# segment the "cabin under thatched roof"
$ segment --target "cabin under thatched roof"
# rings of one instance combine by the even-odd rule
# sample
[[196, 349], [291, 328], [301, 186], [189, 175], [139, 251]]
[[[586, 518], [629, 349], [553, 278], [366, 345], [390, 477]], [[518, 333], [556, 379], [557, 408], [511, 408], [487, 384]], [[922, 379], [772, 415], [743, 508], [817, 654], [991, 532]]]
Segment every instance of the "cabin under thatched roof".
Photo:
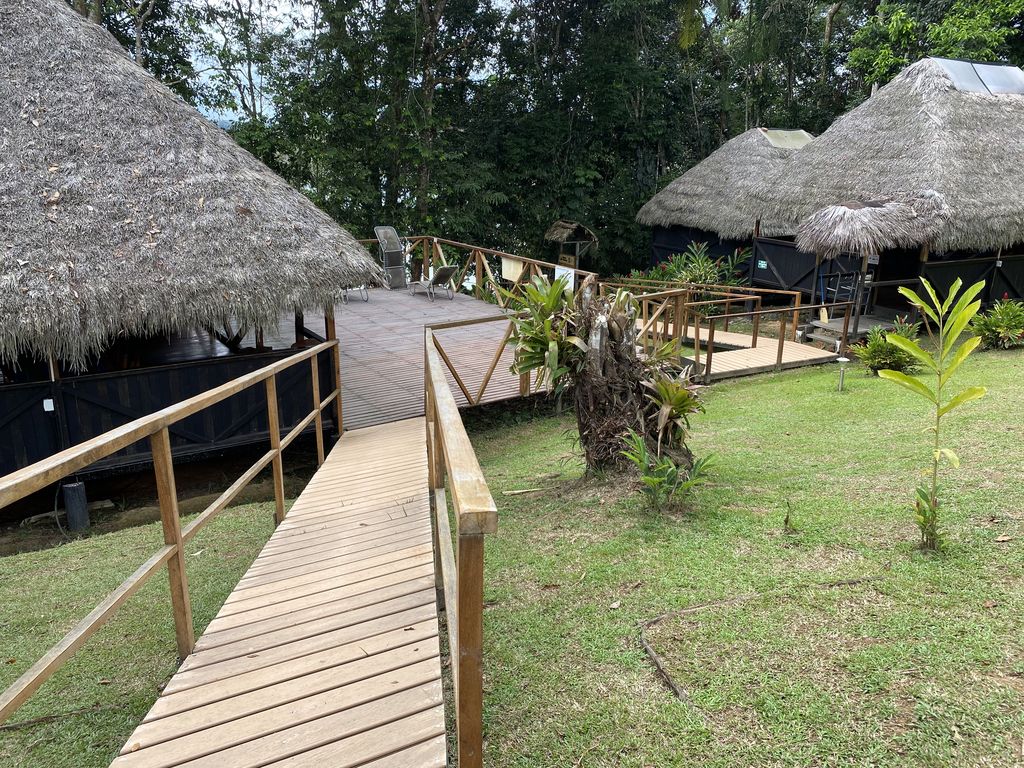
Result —
[[800, 223], [797, 234], [796, 245], [801, 251], [818, 253], [827, 258], [833, 258], [841, 253], [876, 254], [895, 248], [911, 248], [934, 239], [949, 221], [951, 212], [942, 195], [930, 190], [908, 198], [883, 200], [848, 201], [821, 209]]
[[764, 232], [794, 235], [801, 220], [822, 209], [845, 200], [904, 199], [929, 189], [942, 196], [951, 213], [944, 225], [925, 240], [906, 245], [929, 245], [938, 251], [993, 250], [1024, 241], [1024, 74], [1016, 67], [927, 58], [911, 65], [857, 108], [836, 120], [825, 132], [783, 164], [754, 190]]
[[333, 303], [344, 285], [379, 281], [380, 269], [353, 237], [214, 125], [132, 61], [109, 33], [79, 16], [61, 0], [5, 0], [0, 6], [0, 360], [13, 360], [19, 355], [52, 356], [80, 365], [117, 336], [173, 332], [231, 317], [244, 323], [273, 325], [284, 311]]
[[747, 239], [753, 234], [756, 218], [752, 207], [750, 194], [757, 182], [792, 154], [813, 140], [813, 135], [801, 130], [779, 130], [753, 128], [728, 141], [706, 158], [670, 183], [642, 207], [635, 220], [644, 225], [665, 227], [682, 226], [718, 233], [724, 239]]

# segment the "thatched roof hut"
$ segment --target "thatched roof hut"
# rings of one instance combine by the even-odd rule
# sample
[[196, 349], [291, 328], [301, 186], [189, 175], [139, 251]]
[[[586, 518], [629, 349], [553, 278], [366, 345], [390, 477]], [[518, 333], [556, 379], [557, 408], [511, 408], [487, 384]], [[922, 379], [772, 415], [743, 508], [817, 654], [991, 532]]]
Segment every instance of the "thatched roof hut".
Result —
[[849, 201], [821, 209], [804, 220], [798, 228], [796, 244], [801, 251], [818, 253], [827, 258], [833, 258], [841, 253], [876, 254], [895, 248], [911, 248], [934, 240], [950, 220], [951, 212], [942, 195], [931, 190], [912, 197], [901, 199], [858, 201]]
[[229, 317], [251, 324], [273, 324], [284, 310], [333, 303], [343, 285], [376, 281], [380, 272], [369, 255], [344, 229], [130, 59], [110, 34], [75, 14], [62, 0], [6, 0], [0, 7], [0, 359], [12, 360], [20, 354], [55, 357], [80, 365], [117, 335], [171, 332]]
[[817, 211], [845, 200], [905, 199], [930, 189], [942, 196], [951, 213], [944, 225], [924, 242], [906, 242], [910, 245], [928, 245], [939, 251], [992, 250], [1024, 241], [1024, 73], [1015, 67], [926, 58], [910, 66], [860, 106], [836, 120], [830, 128], [767, 177], [755, 190], [756, 207], [766, 233], [795, 234], [800, 221]]
[[639, 223], [650, 226], [668, 227], [681, 226], [717, 233], [724, 239], [748, 239], [753, 233], [756, 219], [750, 195], [757, 182], [793, 153], [813, 140], [813, 136], [802, 130], [773, 130], [755, 127], [728, 141], [709, 156], [669, 184], [642, 207], [636, 218]]

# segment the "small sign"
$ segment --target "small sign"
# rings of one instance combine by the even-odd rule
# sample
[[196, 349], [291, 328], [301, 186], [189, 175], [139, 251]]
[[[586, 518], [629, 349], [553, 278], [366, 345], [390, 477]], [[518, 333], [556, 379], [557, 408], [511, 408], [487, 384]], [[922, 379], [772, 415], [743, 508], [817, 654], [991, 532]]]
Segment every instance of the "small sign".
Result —
[[757, 268], [760, 269], [766, 269], [768, 268], [768, 264], [767, 260], [762, 259], [757, 261]]
[[878, 254], [869, 254], [867, 258], [867, 263], [870, 265], [878, 265], [880, 262], [880, 258]]
[[1001, 268], [1003, 265], [1003, 263], [1001, 259], [997, 260], [996, 261], [995, 265], [997, 268]]
[[43, 406], [44, 412], [51, 413], [49, 412], [54, 412], [55, 408], [54, 400], [51, 398], [45, 398], [43, 401]]
[[567, 278], [567, 286], [571, 291], [575, 291], [575, 272], [571, 268], [555, 267], [555, 279], [557, 280], [563, 277]]

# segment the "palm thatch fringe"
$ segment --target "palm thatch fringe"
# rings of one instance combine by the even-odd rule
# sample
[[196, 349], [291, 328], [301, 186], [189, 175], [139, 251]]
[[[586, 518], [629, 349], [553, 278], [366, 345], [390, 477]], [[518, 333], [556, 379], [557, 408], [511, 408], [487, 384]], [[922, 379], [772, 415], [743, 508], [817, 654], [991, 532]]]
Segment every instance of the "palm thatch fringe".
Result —
[[641, 208], [636, 218], [639, 223], [649, 226], [686, 226], [717, 233], [725, 239], [747, 239], [753, 234], [756, 217], [751, 196], [757, 182], [800, 148], [812, 140], [813, 136], [803, 131], [785, 131], [754, 128], [728, 141], [709, 156], [670, 183]]
[[992, 250], [1024, 242], [1024, 96], [1016, 94], [995, 95], [958, 90], [941, 60], [924, 59], [913, 64], [858, 107], [835, 121], [825, 132], [778, 167], [754, 190], [755, 206], [766, 234], [795, 234], [800, 222], [815, 212], [846, 200], [895, 200], [911, 198], [921, 190], [933, 190], [941, 195], [953, 214], [930, 244], [935, 251]]
[[911, 198], [900, 200], [850, 201], [824, 208], [804, 220], [799, 226], [796, 243], [799, 250], [820, 253], [828, 259], [845, 252], [859, 254], [878, 254], [888, 249], [913, 247], [934, 241], [951, 218], [951, 211], [940, 194], [929, 190]]
[[25, 353], [40, 357], [52, 355], [80, 366], [117, 335], [173, 332], [231, 317], [248, 324], [274, 324], [284, 311], [333, 303], [344, 285], [380, 281], [381, 272], [367, 252], [327, 215], [127, 57], [112, 35], [82, 18], [60, 0], [5, 0], [0, 7], [0, 359], [12, 360]]

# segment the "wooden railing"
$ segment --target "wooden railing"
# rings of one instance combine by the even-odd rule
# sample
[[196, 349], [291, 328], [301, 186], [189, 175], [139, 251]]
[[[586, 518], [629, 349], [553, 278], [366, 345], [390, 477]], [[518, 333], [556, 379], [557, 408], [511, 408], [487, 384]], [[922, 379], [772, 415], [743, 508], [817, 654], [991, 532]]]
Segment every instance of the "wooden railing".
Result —
[[[431, 324], [425, 328], [431, 332], [431, 344], [447, 369], [470, 406], [481, 405], [483, 398], [511, 338], [514, 328], [512, 321], [508, 316], [496, 315], [488, 317]], [[507, 322], [507, 327], [494, 352], [479, 386], [474, 390], [470, 388], [463, 375], [451, 359], [436, 332], [469, 326], [496, 322]], [[531, 378], [529, 372], [519, 376], [519, 395], [525, 397], [531, 393]]]
[[[434, 525], [434, 551], [438, 593], [445, 606], [456, 718], [458, 763], [461, 768], [480, 768], [483, 763], [483, 614], [484, 536], [497, 530], [497, 511], [464, 426], [445, 374], [445, 365], [432, 330], [425, 330], [424, 362], [426, 434], [428, 469]], [[453, 512], [450, 519], [446, 491], [446, 480]], [[450, 521], [455, 521], [454, 543]]]
[[[710, 380], [713, 358], [715, 351], [715, 333], [717, 323], [728, 323], [729, 319], [751, 318], [753, 329], [753, 341], [750, 348], [756, 348], [762, 316], [774, 314], [779, 316], [779, 326], [776, 339], [777, 349], [775, 366], [777, 370], [782, 368], [787, 332], [787, 325], [790, 315], [788, 311], [769, 308], [735, 313], [728, 315], [711, 315], [703, 318], [708, 324], [708, 331], [705, 349], [705, 356], [703, 376], [706, 381]], [[847, 347], [850, 322], [854, 302], [848, 301], [803, 306], [800, 311], [815, 311], [823, 308], [832, 311], [842, 309], [844, 318], [838, 349], [841, 354]], [[695, 359], [696, 370], [700, 372], [701, 364], [698, 350]]]
[[[802, 295], [800, 291], [761, 288], [744, 285], [704, 284], [627, 277], [601, 280], [600, 284], [602, 296], [623, 287], [639, 296], [645, 294], [656, 295], [671, 291], [689, 289], [692, 293], [690, 302], [706, 301], [706, 306], [721, 305], [724, 314], [730, 315], [733, 303], [747, 303], [753, 298], [759, 298], [762, 302], [769, 299], [783, 301], [792, 312], [791, 339], [796, 341], [796, 329], [799, 312], [802, 308]], [[775, 311], [784, 311], [787, 307], [781, 307]]]
[[[407, 239], [406, 257], [420, 261], [424, 273], [444, 266], [457, 265], [462, 267], [451, 282], [453, 289], [458, 290], [464, 287], [469, 277], [473, 278], [471, 289], [473, 295], [479, 299], [490, 298], [503, 308], [508, 306], [509, 302], [505, 295], [497, 289], [501, 287], [513, 294], [533, 277], [543, 275], [553, 280], [556, 269], [572, 273], [574, 278], [574, 286], [579, 287], [587, 277], [596, 277], [596, 273], [567, 267], [498, 250], [431, 236], [414, 236]], [[518, 276], [507, 280], [502, 277], [501, 263], [503, 259], [517, 263]], [[372, 245], [378, 242], [374, 239], [358, 241], [365, 245]], [[419, 277], [414, 270], [413, 279]]]
[[[0, 722], [4, 721], [16, 710], [94, 634], [163, 565], [167, 563], [178, 653], [183, 660], [194, 648], [195, 636], [186, 569], [184, 545], [228, 506], [245, 487], [267, 466], [272, 466], [275, 501], [275, 524], [285, 518], [285, 504], [282, 453], [309, 425], [314, 424], [318, 464], [324, 462], [323, 412], [333, 403], [339, 433], [343, 427], [338, 342], [334, 337], [333, 316], [328, 312], [327, 326], [329, 340], [196, 396], [126, 424], [1, 478], [0, 483], [0, 508], [5, 507], [143, 439], [150, 440], [163, 532], [164, 544], [0, 696]], [[187, 525], [181, 526], [176, 488], [169, 428], [184, 419], [260, 383], [265, 386], [271, 447], [214, 501]], [[312, 377], [311, 411], [282, 437], [278, 411], [276, 375], [308, 361]], [[333, 390], [321, 400], [318, 354], [330, 352]]]

